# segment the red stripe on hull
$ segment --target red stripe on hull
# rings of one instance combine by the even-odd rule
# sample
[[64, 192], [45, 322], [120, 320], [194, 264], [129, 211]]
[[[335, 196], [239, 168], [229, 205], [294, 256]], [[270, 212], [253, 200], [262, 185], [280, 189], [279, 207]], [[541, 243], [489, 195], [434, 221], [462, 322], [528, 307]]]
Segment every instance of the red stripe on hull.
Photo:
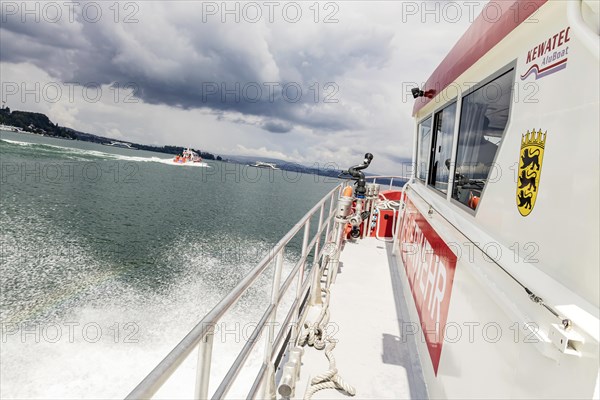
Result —
[[548, 1], [546, 0], [528, 0], [526, 1], [493, 1], [487, 4], [482, 12], [432, 74], [422, 89], [431, 96], [417, 98], [413, 110], [413, 116], [434, 97], [467, 70], [518, 26], [522, 23]]

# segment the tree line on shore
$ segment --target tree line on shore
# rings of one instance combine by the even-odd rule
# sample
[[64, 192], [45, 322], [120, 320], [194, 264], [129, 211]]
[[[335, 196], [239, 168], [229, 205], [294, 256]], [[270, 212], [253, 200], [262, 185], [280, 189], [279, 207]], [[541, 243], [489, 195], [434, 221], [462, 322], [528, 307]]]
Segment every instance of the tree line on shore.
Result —
[[[78, 140], [103, 144], [109, 144], [116, 141], [123, 141], [96, 135], [82, 132], [69, 128], [60, 126], [52, 122], [45, 114], [23, 111], [12, 111], [7, 107], [0, 109], [0, 124], [15, 127], [27, 132], [65, 139]], [[155, 146], [129, 142], [122, 142], [132, 145], [136, 149], [176, 155], [181, 154], [185, 148], [180, 146]], [[205, 160], [222, 160], [221, 157], [208, 152], [192, 148]]]

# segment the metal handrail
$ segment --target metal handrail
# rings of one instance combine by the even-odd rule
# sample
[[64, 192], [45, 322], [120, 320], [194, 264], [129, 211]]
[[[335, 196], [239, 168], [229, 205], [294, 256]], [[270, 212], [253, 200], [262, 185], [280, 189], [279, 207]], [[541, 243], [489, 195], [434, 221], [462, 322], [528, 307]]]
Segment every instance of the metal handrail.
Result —
[[[296, 235], [301, 229], [307, 225], [315, 213], [328, 201], [334, 201], [334, 194], [339, 192], [342, 185], [338, 185], [320, 200], [274, 247], [259, 263], [256, 267], [247, 274], [230, 293], [221, 300], [173, 349], [146, 377], [127, 397], [127, 399], [151, 398], [195, 348], [208, 336], [212, 336], [212, 331], [221, 318], [230, 308], [234, 306], [241, 297], [255, 281], [267, 268], [276, 256]], [[212, 347], [212, 341], [206, 341], [201, 344]], [[201, 395], [205, 398], [207, 393], [196, 393]], [[206, 385], [200, 392], [208, 390]]]
[[395, 179], [401, 179], [407, 181], [411, 179], [411, 177], [409, 176], [367, 176], [366, 178], [368, 182], [368, 180], [372, 180], [372, 183], [377, 183], [377, 179], [390, 179], [389, 188], [390, 191], [393, 187], [394, 178]]
[[[323, 207], [326, 201], [320, 206], [320, 223], [321, 227], [315, 233], [310, 243], [306, 245], [308, 235], [305, 235], [305, 243], [303, 247], [303, 255], [289, 274], [287, 280], [276, 290], [275, 284], [273, 288], [274, 293], [271, 307], [275, 307], [283, 298], [294, 279], [298, 279], [298, 290], [296, 298], [290, 307], [279, 332], [275, 339], [271, 338], [270, 340], [272, 347], [265, 362], [270, 362], [273, 355], [273, 349], [280, 349], [285, 333], [284, 328], [290, 326], [293, 316], [298, 312], [300, 299], [304, 298], [309, 289], [310, 279], [304, 279], [301, 274], [296, 278], [297, 274], [304, 270], [306, 259], [311, 250], [316, 247], [320, 238], [327, 227], [322, 225]], [[232, 366], [230, 370], [241, 369], [242, 365], [257, 341], [249, 339], [250, 345], [246, 345]], [[222, 399], [234, 381], [226, 376], [223, 380], [219, 389], [213, 394], [212, 399]], [[260, 321], [250, 337], [255, 337], [255, 333], [263, 328], [264, 322]], [[257, 382], [261, 383], [263, 378], [260, 374], [266, 374], [267, 371], [261, 369], [257, 378]], [[331, 211], [327, 219], [329, 221], [333, 220], [334, 215]], [[315, 260], [321, 257], [323, 250], [316, 254]], [[252, 387], [250, 393], [256, 393], [259, 388]], [[308, 233], [308, 220], [305, 226], [305, 233]], [[273, 309], [268, 313], [272, 316], [277, 310]], [[244, 359], [240, 358], [244, 355]]]
[[268, 308], [248, 339], [242, 350], [241, 350], [233, 364], [214, 394], [212, 398], [222, 399], [227, 393], [231, 386], [228, 382], [232, 382], [237, 377], [254, 346], [258, 338], [266, 326], [266, 323], [272, 314], [275, 307], [272, 303]]
[[[250, 287], [267, 269], [272, 262], [276, 260], [273, 280], [271, 302], [265, 311], [259, 323], [252, 333], [253, 338], [260, 336], [264, 331], [268, 321], [274, 321], [278, 306], [294, 279], [298, 280], [295, 299], [284, 318], [284, 323], [276, 336], [274, 334], [274, 325], [271, 324], [265, 351], [265, 360], [262, 364], [247, 398], [253, 398], [257, 396], [272, 365], [273, 354], [278, 354], [284, 344], [283, 339], [290, 330], [284, 331], [287, 326], [292, 326], [298, 316], [302, 301], [311, 289], [312, 280], [304, 277], [306, 262], [310, 253], [314, 248], [314, 260], [319, 260], [323, 253], [323, 249], [319, 247], [320, 240], [324, 232], [326, 242], [333, 231], [334, 204], [346, 183], [342, 182], [329, 192], [306, 213], [294, 226], [233, 289], [212, 309], [203, 318], [131, 392], [125, 399], [140, 399], [151, 398], [194, 350], [198, 348], [198, 365], [196, 371], [196, 382], [195, 397], [201, 399], [207, 398], [213, 347], [214, 328], [223, 316], [231, 309]], [[248, 356], [258, 341], [250, 339], [239, 353], [226, 375], [218, 387], [213, 398], [217, 398], [225, 396], [237, 377]], [[302, 230], [304, 231], [301, 258], [280, 285], [283, 256], [286, 246]], [[319, 218], [318, 226], [311, 241], [310, 239], [310, 221], [318, 212]], [[367, 180], [390, 179], [390, 189], [394, 179], [408, 179], [400, 176], [369, 176]], [[324, 206], [329, 201], [329, 211], [325, 217]], [[312, 273], [322, 272], [318, 270]]]

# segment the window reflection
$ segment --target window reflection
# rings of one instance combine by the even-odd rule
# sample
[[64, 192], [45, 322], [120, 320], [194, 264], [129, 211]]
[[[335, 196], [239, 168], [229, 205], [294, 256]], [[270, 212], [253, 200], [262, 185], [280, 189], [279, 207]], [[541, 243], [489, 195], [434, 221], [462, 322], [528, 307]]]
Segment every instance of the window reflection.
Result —
[[430, 117], [425, 120], [419, 125], [418, 142], [418, 148], [419, 150], [417, 162], [417, 176], [420, 180], [425, 181], [427, 176], [428, 155], [429, 155], [431, 147], [430, 143], [431, 135], [431, 124], [432, 118]]
[[456, 103], [454, 103], [435, 114], [434, 127], [432, 154], [432, 159], [430, 169], [429, 184], [444, 193], [448, 192], [449, 170], [451, 155], [454, 126], [455, 125]]
[[482, 193], [490, 174], [496, 154], [503, 137], [508, 118], [512, 85], [514, 78], [514, 70], [511, 70], [498, 78], [464, 97], [462, 102], [455, 175], [452, 197], [473, 209], [477, 208]]

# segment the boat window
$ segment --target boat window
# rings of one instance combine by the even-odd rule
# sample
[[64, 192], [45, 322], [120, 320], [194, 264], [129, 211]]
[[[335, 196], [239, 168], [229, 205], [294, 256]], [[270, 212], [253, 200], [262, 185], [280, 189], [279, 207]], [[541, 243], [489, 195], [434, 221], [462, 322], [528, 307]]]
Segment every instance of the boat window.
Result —
[[429, 184], [443, 193], [447, 193], [448, 187], [450, 161], [451, 157], [453, 136], [456, 115], [456, 103], [453, 103], [435, 114], [434, 119], [434, 126], [432, 140], [432, 145], [431, 149], [432, 155], [430, 163], [429, 180]]
[[472, 209], [476, 209], [489, 176], [498, 149], [501, 143], [508, 120], [512, 86], [514, 79], [514, 70], [511, 70], [498, 78], [467, 95], [463, 98], [461, 111], [455, 174], [455, 183], [453, 187], [452, 197]]
[[425, 182], [427, 176], [427, 169], [429, 158], [428, 156], [430, 152], [431, 126], [432, 118], [430, 117], [419, 124], [418, 135], [418, 139], [417, 174], [417, 178]]

